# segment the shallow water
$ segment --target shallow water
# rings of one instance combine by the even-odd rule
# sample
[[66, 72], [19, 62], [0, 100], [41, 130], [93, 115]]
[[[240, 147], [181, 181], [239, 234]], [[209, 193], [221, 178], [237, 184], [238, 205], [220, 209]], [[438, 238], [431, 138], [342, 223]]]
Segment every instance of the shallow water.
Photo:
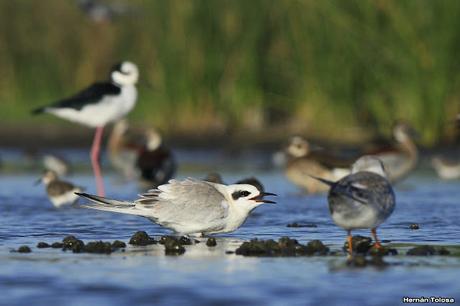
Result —
[[[353, 270], [345, 265], [346, 256], [287, 258], [250, 258], [224, 253], [235, 248], [243, 241], [256, 237], [266, 239], [290, 236], [304, 243], [318, 238], [337, 251], [344, 243], [345, 233], [331, 222], [324, 195], [304, 196], [285, 179], [279, 169], [266, 170], [269, 159], [252, 154], [233, 158], [214, 152], [179, 152], [178, 156], [184, 165], [178, 177], [203, 177], [207, 171], [221, 169], [226, 181], [231, 182], [248, 175], [258, 175], [268, 191], [279, 194], [276, 205], [268, 205], [256, 209], [244, 226], [234, 233], [218, 236], [216, 248], [209, 248], [203, 243], [186, 247], [187, 253], [178, 257], [164, 256], [163, 246], [135, 247], [129, 246], [125, 252], [117, 252], [110, 255], [76, 254], [54, 249], [38, 249], [34, 246], [40, 241], [55, 242], [70, 234], [84, 240], [122, 240], [126, 242], [135, 231], [144, 230], [153, 236], [160, 236], [169, 232], [143, 218], [75, 208], [56, 210], [49, 203], [42, 187], [31, 186], [39, 173], [23, 172], [19, 174], [9, 171], [0, 176], [0, 305], [50, 305], [127, 305], [173, 304], [220, 305], [240, 304], [259, 305], [400, 305], [402, 297], [437, 296], [460, 298], [460, 257], [409, 258], [403, 255], [385, 258], [391, 265], [384, 269], [369, 268]], [[460, 193], [459, 182], [442, 182], [429, 174], [422, 173], [411, 177], [396, 189], [397, 207], [393, 215], [380, 229], [380, 237], [395, 244], [402, 243], [448, 245], [460, 245]], [[139, 191], [135, 183], [122, 183], [116, 175], [111, 174], [106, 177], [107, 194], [116, 198], [127, 199], [134, 198]], [[94, 192], [93, 179], [88, 173], [77, 173], [68, 179], [78, 184], [88, 187], [88, 192]], [[24, 244], [33, 247], [30, 254], [10, 253], [12, 249]], [[288, 228], [287, 223], [312, 223], [318, 227]], [[73, 162], [86, 154], [65, 152]], [[410, 223], [420, 223], [420, 230], [408, 230]], [[14, 152], [4, 152], [3, 156], [15, 156]], [[367, 231], [357, 231], [356, 234], [368, 235]]]

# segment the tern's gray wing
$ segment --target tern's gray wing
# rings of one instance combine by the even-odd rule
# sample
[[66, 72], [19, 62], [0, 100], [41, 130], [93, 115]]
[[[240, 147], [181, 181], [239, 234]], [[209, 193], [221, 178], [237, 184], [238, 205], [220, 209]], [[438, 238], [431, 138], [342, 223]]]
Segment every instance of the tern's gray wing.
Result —
[[382, 213], [391, 213], [394, 208], [395, 200], [393, 189], [387, 179], [377, 174], [363, 171], [348, 176], [336, 183], [331, 191], [333, 193], [339, 194], [350, 198], [364, 205], [374, 205]]
[[218, 191], [213, 183], [191, 179], [187, 179], [183, 181], [170, 180], [168, 184], [159, 186], [158, 189], [153, 189], [142, 195], [136, 202], [136, 208], [147, 210], [151, 210], [150, 214], [159, 224], [179, 224], [202, 223], [210, 223], [226, 217], [228, 213], [228, 204], [223, 194]]

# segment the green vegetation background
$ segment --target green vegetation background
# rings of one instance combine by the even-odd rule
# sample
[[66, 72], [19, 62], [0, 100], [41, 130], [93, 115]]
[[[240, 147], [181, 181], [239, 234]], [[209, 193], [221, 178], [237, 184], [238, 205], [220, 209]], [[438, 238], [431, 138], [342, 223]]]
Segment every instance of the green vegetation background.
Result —
[[367, 133], [386, 132], [395, 119], [407, 119], [421, 132], [424, 144], [432, 144], [453, 136], [449, 122], [460, 109], [460, 0], [358, 0], [352, 1], [282, 0], [175, 0], [125, 1], [131, 12], [108, 23], [97, 23], [89, 19], [77, 6], [75, 1], [51, 0], [0, 1], [0, 112], [3, 124], [36, 124], [49, 121], [58, 124], [59, 120], [50, 116], [31, 119], [29, 110], [70, 94], [96, 80], [104, 79], [111, 65], [120, 59], [129, 59], [141, 66], [140, 100], [131, 117], [134, 121], [152, 124], [169, 133], [185, 131], [269, 131], [297, 132], [335, 138], [345, 137], [351, 131]]

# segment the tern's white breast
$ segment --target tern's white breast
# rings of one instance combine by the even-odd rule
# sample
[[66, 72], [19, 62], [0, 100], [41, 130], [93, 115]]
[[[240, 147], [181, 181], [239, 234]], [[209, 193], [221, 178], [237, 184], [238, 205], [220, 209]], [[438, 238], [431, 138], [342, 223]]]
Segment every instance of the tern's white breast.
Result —
[[332, 214], [332, 218], [335, 223], [339, 226], [345, 229], [361, 229], [374, 228], [380, 225], [384, 220], [379, 219], [377, 211], [370, 206], [364, 206], [360, 209], [356, 209], [354, 212], [352, 217], [348, 214], [344, 214], [340, 212], [334, 211]]
[[114, 121], [119, 120], [132, 110], [137, 100], [137, 90], [135, 86], [123, 86], [119, 95], [106, 96], [98, 102], [93, 104], [89, 104], [78, 110], [71, 108], [60, 108], [50, 109], [49, 112], [59, 117], [91, 127], [99, 127], [104, 126], [108, 123]]

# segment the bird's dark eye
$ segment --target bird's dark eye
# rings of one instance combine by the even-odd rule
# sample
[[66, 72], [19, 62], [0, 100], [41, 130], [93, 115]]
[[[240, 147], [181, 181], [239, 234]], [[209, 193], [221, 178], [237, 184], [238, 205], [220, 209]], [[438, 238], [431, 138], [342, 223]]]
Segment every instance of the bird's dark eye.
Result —
[[249, 196], [251, 193], [247, 191], [236, 191], [232, 193], [232, 198], [235, 200], [239, 199], [237, 198], [245, 197]]

